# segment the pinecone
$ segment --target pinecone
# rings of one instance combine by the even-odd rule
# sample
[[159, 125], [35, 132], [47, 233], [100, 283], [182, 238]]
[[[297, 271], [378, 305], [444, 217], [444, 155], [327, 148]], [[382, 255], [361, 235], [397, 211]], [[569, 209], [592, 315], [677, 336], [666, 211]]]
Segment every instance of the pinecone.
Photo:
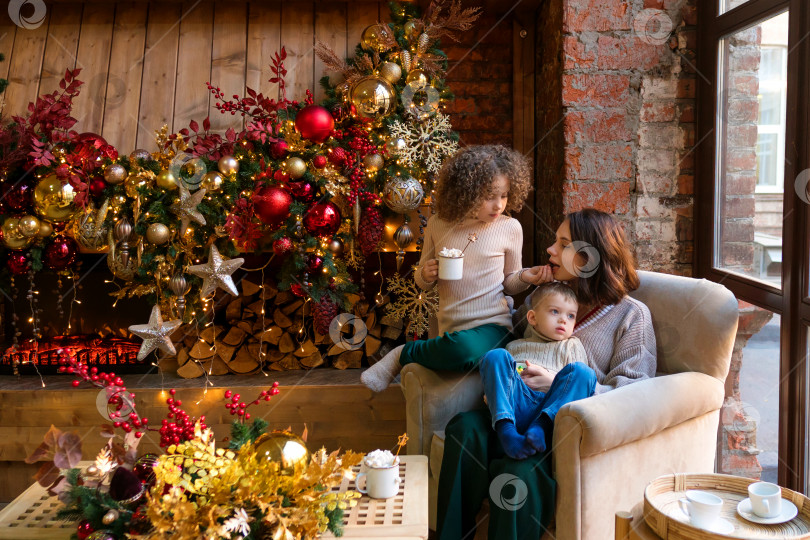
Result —
[[328, 335], [330, 326], [332, 321], [338, 314], [338, 306], [325, 294], [318, 303], [313, 302], [312, 311], [315, 330], [321, 335]]
[[368, 256], [376, 250], [382, 239], [383, 233], [383, 223], [381, 211], [375, 207], [365, 208], [361, 217], [357, 239], [360, 247], [364, 255]]

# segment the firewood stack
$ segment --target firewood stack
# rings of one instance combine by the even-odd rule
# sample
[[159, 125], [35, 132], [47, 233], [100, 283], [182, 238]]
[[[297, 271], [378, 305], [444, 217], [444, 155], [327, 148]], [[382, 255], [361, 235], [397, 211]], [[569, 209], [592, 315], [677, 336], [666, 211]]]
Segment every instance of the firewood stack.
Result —
[[[239, 284], [243, 295], [236, 297], [216, 295], [214, 302], [216, 314], [214, 323], [197, 331], [193, 326], [181, 327], [173, 338], [177, 352], [176, 358], [178, 375], [187, 378], [201, 377], [205, 372], [210, 375], [239, 374], [251, 374], [262, 369], [277, 371], [297, 369], [311, 369], [321, 366], [331, 366], [339, 369], [360, 368], [364, 361], [371, 364], [393, 347], [403, 334], [404, 322], [385, 315], [386, 296], [381, 303], [361, 301], [357, 295], [352, 295], [353, 314], [365, 324], [368, 333], [362, 341], [355, 334], [362, 325], [348, 322], [341, 329], [344, 338], [337, 344], [327, 335], [320, 335], [314, 330], [310, 303], [288, 291], [279, 291], [275, 283], [268, 279], [261, 286], [246, 279]], [[173, 359], [163, 359], [161, 366], [171, 365]]]

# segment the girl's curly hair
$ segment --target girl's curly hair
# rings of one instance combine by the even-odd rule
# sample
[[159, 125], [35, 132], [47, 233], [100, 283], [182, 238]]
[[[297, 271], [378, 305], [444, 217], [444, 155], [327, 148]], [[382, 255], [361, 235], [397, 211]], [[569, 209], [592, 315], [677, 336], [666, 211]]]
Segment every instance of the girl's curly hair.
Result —
[[461, 221], [476, 211], [490, 193], [494, 178], [499, 175], [505, 176], [509, 181], [509, 191], [506, 212], [520, 211], [532, 186], [531, 168], [528, 161], [521, 153], [501, 145], [477, 145], [463, 148], [454, 156], [445, 162], [440, 172], [436, 188], [435, 207], [439, 218], [452, 222]]

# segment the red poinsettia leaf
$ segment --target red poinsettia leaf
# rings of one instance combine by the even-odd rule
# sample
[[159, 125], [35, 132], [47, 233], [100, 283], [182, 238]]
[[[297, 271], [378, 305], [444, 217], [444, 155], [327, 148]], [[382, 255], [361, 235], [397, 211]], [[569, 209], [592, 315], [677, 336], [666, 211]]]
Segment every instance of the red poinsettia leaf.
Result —
[[226, 139], [231, 143], [236, 141], [236, 133], [234, 129], [233, 128], [229, 128], [226, 132]]
[[209, 131], [210, 129], [211, 124], [210, 121], [210, 117], [206, 117], [203, 121], [203, 127], [204, 131]]
[[190, 129], [196, 133], [199, 131], [199, 127], [198, 123], [194, 120], [191, 120], [190, 124], [189, 125]]
[[281, 49], [281, 54], [280, 59], [283, 60], [287, 58], [286, 48], [283, 46]]
[[179, 133], [185, 137], [187, 137], [189, 134], [190, 133], [188, 129], [186, 128], [184, 128], [180, 130]]
[[279, 82], [279, 77], [272, 77], [274, 78], [270, 78], [269, 81], [270, 83], [274, 83], [274, 84]]
[[68, 67], [65, 72], [64, 79], [65, 81], [70, 82], [72, 79], [72, 73], [70, 69]]

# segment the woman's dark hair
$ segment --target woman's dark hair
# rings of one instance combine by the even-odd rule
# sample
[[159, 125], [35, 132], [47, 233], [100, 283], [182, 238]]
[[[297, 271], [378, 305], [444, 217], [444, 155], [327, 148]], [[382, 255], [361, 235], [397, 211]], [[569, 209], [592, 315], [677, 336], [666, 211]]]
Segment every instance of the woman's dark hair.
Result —
[[[630, 292], [638, 288], [639, 282], [635, 261], [623, 228], [611, 215], [592, 208], [587, 208], [582, 210], [568, 214], [566, 218], [569, 222], [572, 243], [577, 242], [582, 243], [582, 247], [574, 246], [580, 255], [586, 259], [585, 268], [593, 269], [585, 276], [579, 277], [577, 281], [577, 293], [580, 303], [589, 304], [599, 303], [607, 305], [617, 303]], [[597, 261], [586, 260], [593, 255], [600, 257]]]

